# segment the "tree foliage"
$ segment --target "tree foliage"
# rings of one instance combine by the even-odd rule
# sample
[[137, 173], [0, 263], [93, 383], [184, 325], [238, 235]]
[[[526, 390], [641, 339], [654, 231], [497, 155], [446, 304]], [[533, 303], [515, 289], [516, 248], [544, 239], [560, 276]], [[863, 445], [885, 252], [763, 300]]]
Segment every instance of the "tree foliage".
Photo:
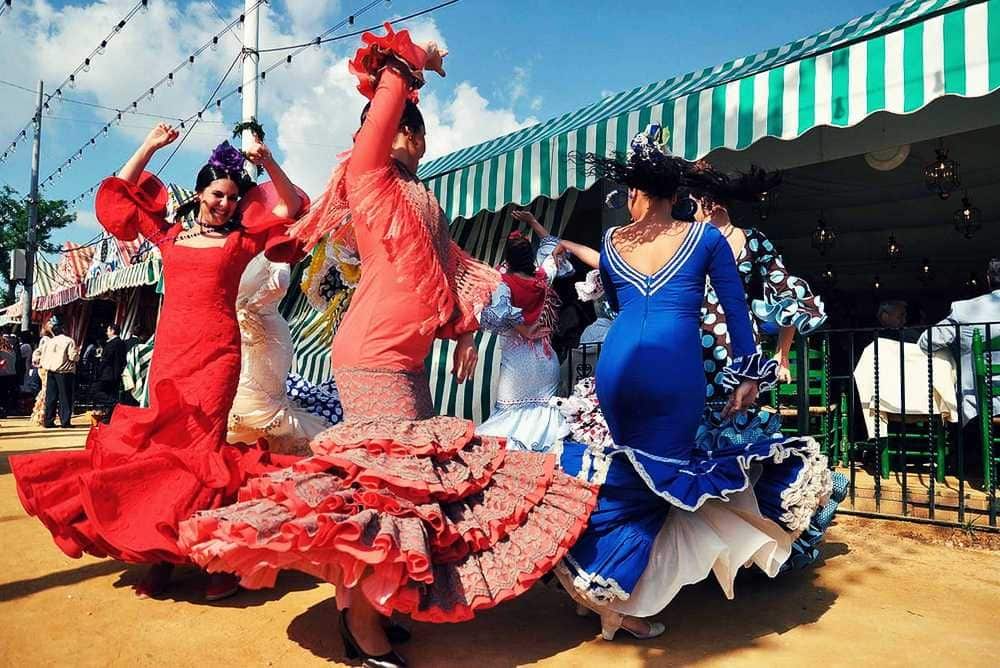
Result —
[[[26, 249], [29, 223], [28, 200], [10, 186], [3, 186], [0, 190], [0, 273], [6, 286], [6, 303], [12, 303], [14, 295], [14, 285], [8, 278], [11, 254], [14, 249]], [[51, 200], [41, 199], [38, 208], [38, 221], [36, 229], [36, 245], [40, 252], [56, 252], [60, 248], [51, 242], [51, 235], [53, 231], [64, 228], [76, 220], [76, 214], [68, 210], [68, 203], [64, 200]]]

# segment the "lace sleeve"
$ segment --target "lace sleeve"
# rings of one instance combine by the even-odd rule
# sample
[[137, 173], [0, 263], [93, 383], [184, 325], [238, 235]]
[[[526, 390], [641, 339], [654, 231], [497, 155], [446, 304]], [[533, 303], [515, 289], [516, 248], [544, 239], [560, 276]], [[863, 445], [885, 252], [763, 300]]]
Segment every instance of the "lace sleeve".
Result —
[[505, 334], [524, 322], [522, 309], [513, 305], [511, 291], [505, 283], [501, 282], [494, 291], [491, 303], [481, 312], [480, 322], [481, 328], [500, 334]]

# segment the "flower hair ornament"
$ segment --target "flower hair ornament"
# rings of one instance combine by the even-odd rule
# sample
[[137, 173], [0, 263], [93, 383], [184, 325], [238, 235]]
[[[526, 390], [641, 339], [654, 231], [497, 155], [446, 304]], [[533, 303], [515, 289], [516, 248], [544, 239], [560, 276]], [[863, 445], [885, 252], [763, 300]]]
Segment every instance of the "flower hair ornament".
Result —
[[211, 166], [230, 172], [243, 172], [246, 158], [243, 153], [231, 145], [227, 140], [218, 145], [212, 152], [207, 162]]

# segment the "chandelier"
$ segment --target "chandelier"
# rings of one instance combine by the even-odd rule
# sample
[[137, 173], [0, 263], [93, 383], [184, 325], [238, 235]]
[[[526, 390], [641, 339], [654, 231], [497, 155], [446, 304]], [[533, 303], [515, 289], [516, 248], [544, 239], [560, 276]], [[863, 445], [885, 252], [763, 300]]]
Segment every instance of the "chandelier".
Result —
[[823, 272], [820, 274], [820, 281], [828, 287], [833, 287], [837, 281], [837, 276], [832, 264], [827, 264]]
[[773, 211], [774, 202], [777, 197], [777, 191], [772, 189], [760, 192], [752, 204], [752, 208], [761, 221], [767, 220]]
[[972, 205], [966, 192], [962, 199], [962, 206], [953, 213], [953, 220], [955, 229], [967, 239], [971, 239], [974, 233], [982, 228], [981, 212], [979, 208]]
[[948, 199], [953, 191], [959, 188], [961, 184], [959, 174], [959, 162], [949, 159], [947, 150], [943, 148], [935, 149], [936, 159], [925, 167], [924, 174], [927, 189], [935, 193], [943, 200]]
[[817, 225], [812, 234], [812, 247], [818, 251], [821, 256], [825, 256], [828, 251], [835, 245], [837, 237], [836, 233], [833, 229], [828, 227], [822, 215], [818, 220]]
[[921, 263], [918, 273], [918, 279], [923, 283], [928, 283], [933, 279], [934, 275], [929, 258], [924, 258]]
[[903, 255], [902, 249], [898, 243], [897, 243], [894, 235], [890, 233], [886, 249], [886, 256], [891, 266], [895, 266], [902, 257]]

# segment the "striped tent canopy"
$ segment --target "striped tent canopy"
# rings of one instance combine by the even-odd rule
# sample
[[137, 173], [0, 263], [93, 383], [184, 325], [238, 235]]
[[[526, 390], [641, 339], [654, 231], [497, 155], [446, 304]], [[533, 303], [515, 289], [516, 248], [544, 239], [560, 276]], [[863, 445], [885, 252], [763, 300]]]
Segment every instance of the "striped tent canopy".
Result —
[[540, 196], [557, 197], [570, 188], [585, 189], [595, 181], [572, 155], [593, 151], [608, 156], [626, 151], [630, 137], [652, 121], [670, 129], [669, 149], [692, 161], [720, 148], [740, 150], [767, 136], [791, 140], [819, 126], [850, 127], [876, 112], [911, 113], [946, 95], [982, 97], [1000, 88], [1000, 0], [906, 0], [818, 34], [724, 64], [616, 94], [574, 112], [431, 161], [420, 170], [451, 219], [474, 216], [481, 210], [495, 211], [510, 203], [525, 205]]
[[79, 244], [72, 242], [64, 242], [59, 265], [59, 271], [64, 278], [75, 283], [81, 282], [85, 277], [96, 250], [96, 246]]
[[135, 264], [122, 266], [118, 269], [97, 274], [86, 281], [83, 294], [89, 299], [114, 291], [146, 285], [157, 285], [160, 281], [162, 274], [162, 262], [159, 255], [148, 255], [145, 260]]
[[65, 305], [80, 298], [82, 294], [82, 283], [78, 277], [74, 277], [72, 265], [65, 265], [63, 256], [58, 264], [49, 261], [36, 254], [35, 265], [32, 307], [38, 311], [48, 311]]

